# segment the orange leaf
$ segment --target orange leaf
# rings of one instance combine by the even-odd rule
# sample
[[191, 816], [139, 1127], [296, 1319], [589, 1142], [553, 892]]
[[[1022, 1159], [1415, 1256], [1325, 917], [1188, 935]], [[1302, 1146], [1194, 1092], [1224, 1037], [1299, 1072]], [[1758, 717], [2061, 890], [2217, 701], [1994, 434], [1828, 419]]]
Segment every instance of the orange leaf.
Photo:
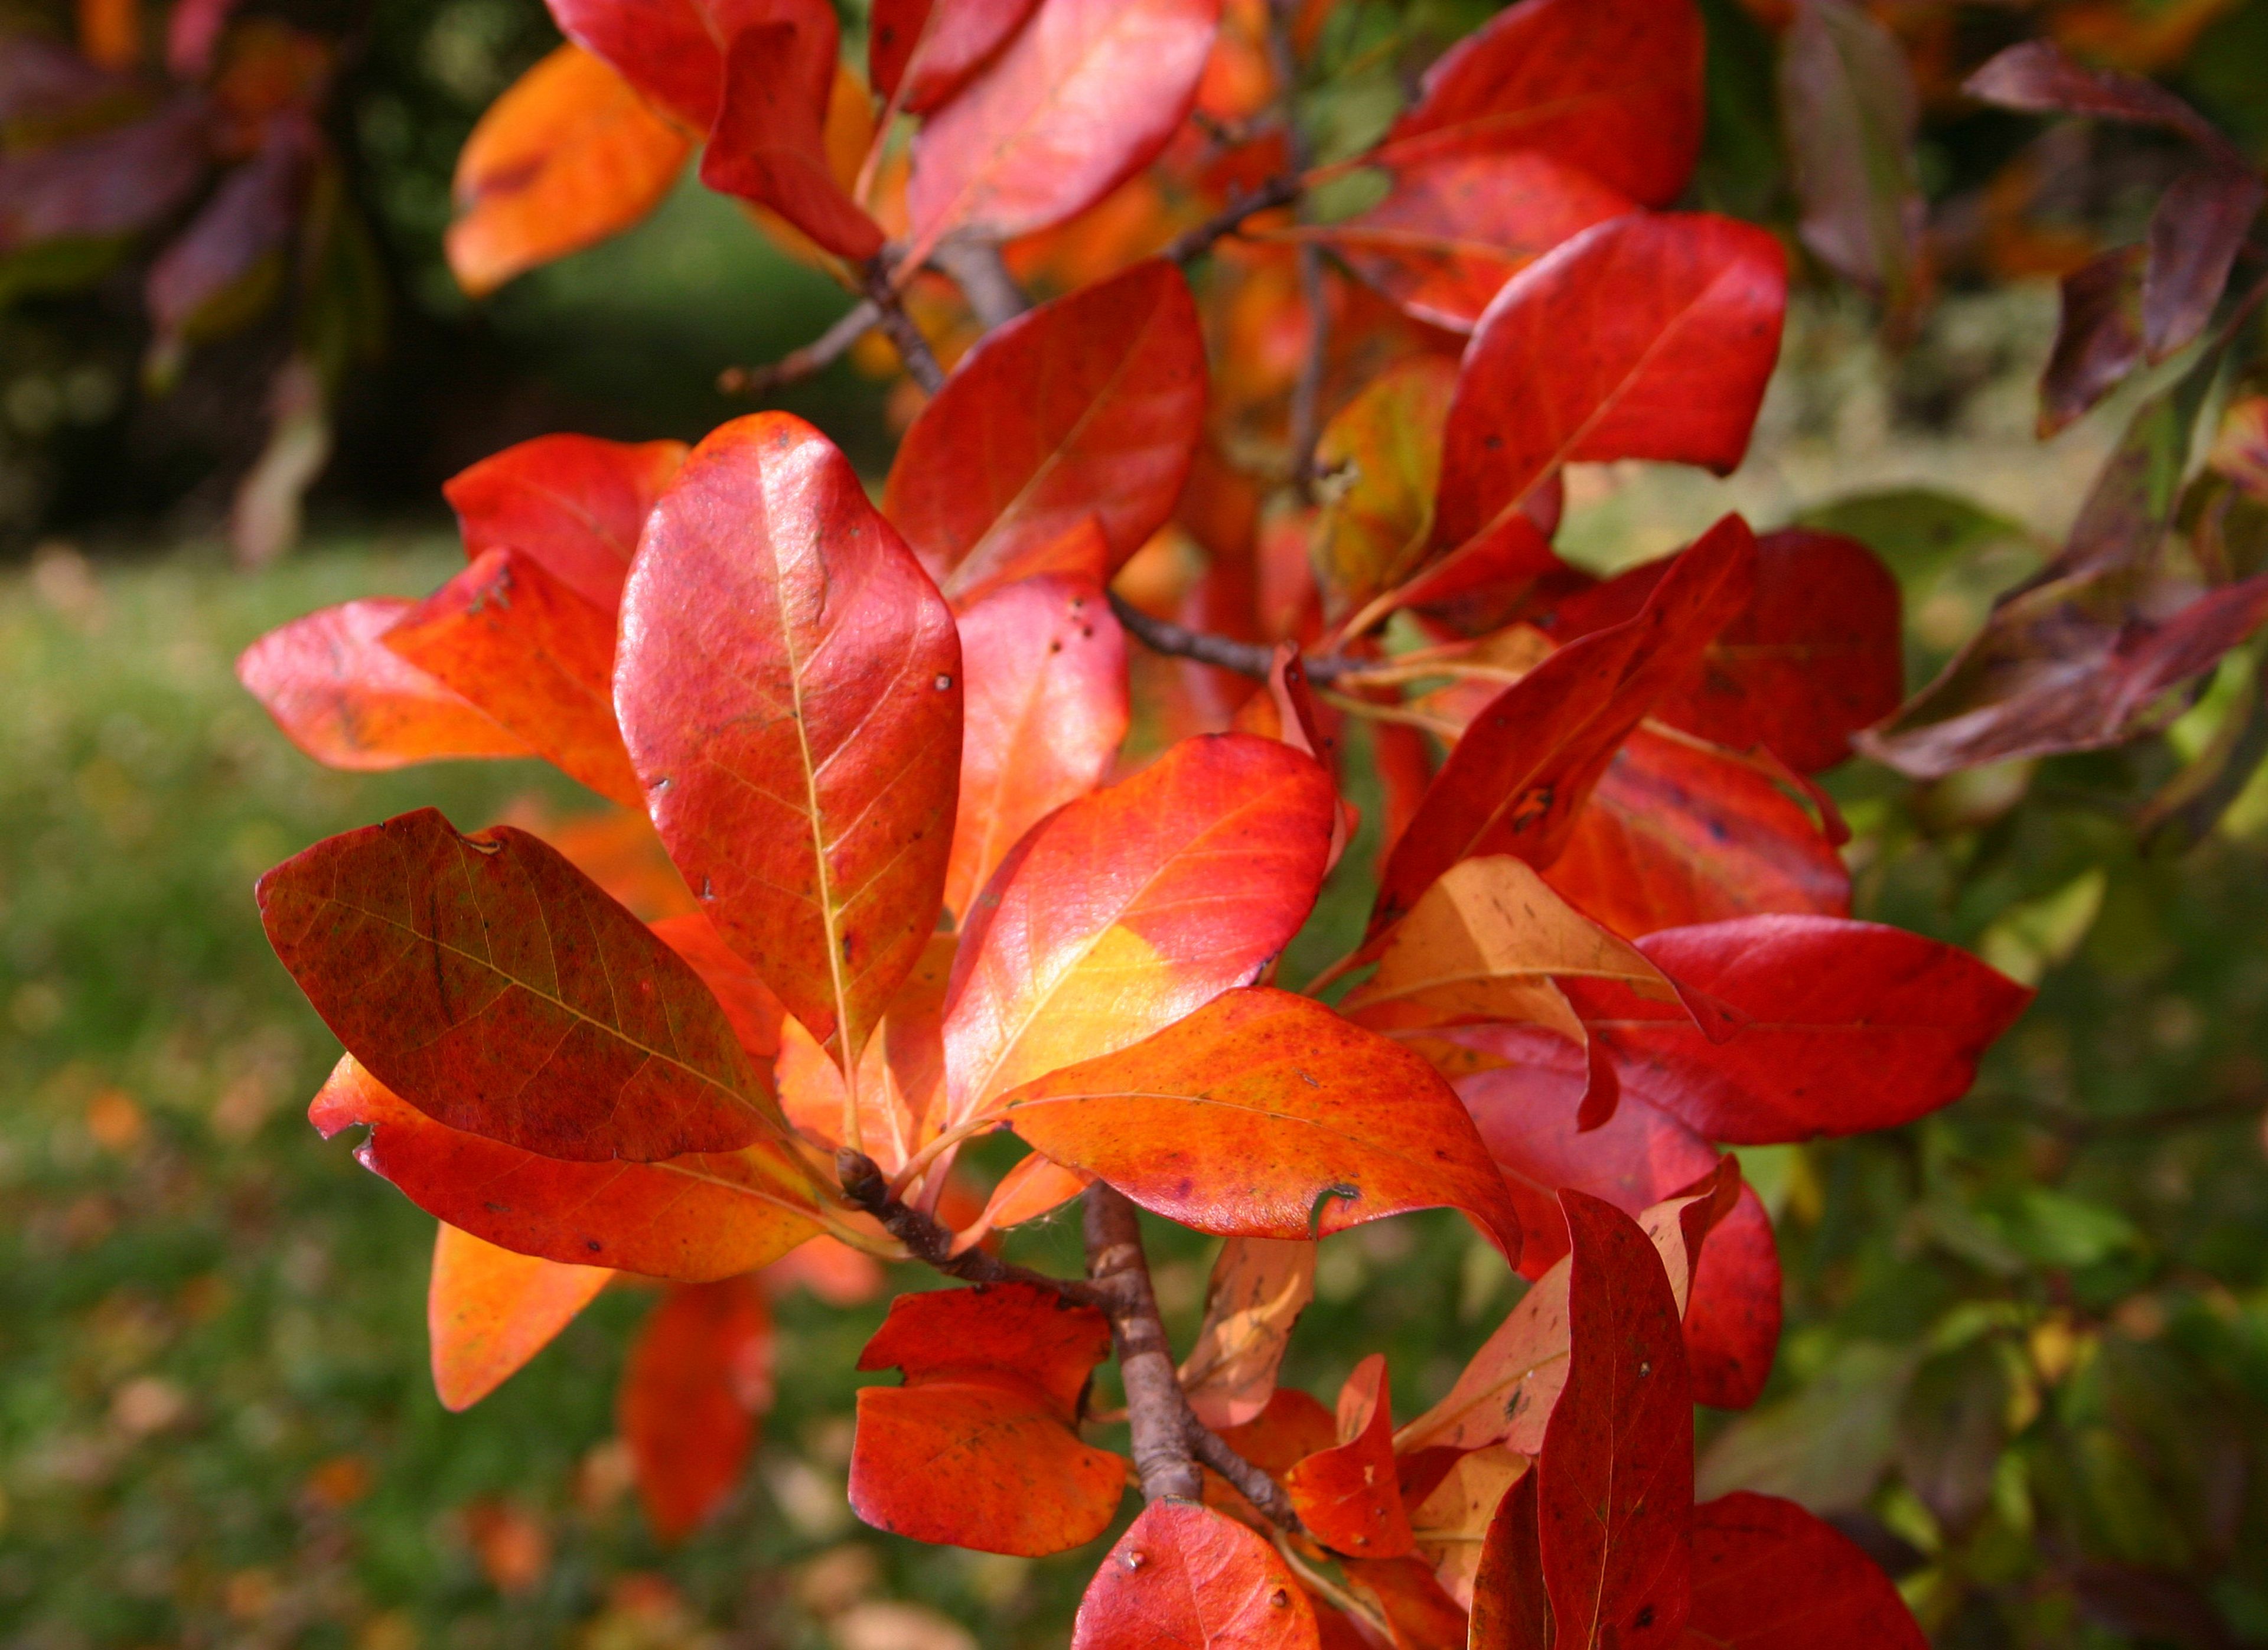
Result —
[[1290, 1239], [1322, 1235], [1410, 1209], [1459, 1207], [1513, 1259], [1520, 1250], [1519, 1220], [1469, 1117], [1425, 1059], [1305, 998], [1264, 987], [1232, 991], [1134, 1047], [1056, 1072], [1011, 1092], [1001, 1109], [1020, 1136], [1059, 1162], [1090, 1171], [1153, 1212], [1203, 1232]]
[[689, 136], [655, 113], [613, 69], [574, 45], [566, 43], [540, 61], [499, 97], [476, 123], [458, 159], [452, 191], [457, 215], [444, 239], [449, 266], [468, 294], [483, 297], [522, 272], [601, 241], [638, 223], [666, 196], [693, 145]]
[[1278, 1370], [1297, 1319], [1313, 1299], [1316, 1245], [1300, 1241], [1233, 1237], [1226, 1241], [1210, 1275], [1204, 1320], [1197, 1338], [1180, 1369], [1180, 1378], [1192, 1408], [1201, 1420], [1217, 1430], [1248, 1422], [1264, 1411], [1275, 1392]]
[[703, 1521], [732, 1492], [755, 1440], [757, 1418], [772, 1403], [773, 1328], [762, 1293], [751, 1278], [733, 1278], [713, 1283], [675, 1287], [648, 1318], [630, 1352], [617, 1399], [617, 1425], [630, 1447], [642, 1499], [656, 1532], [666, 1543], [681, 1539]]
[[916, 1539], [1032, 1558], [1064, 1550], [1101, 1535], [1115, 1517], [1127, 1481], [1123, 1457], [1086, 1446], [1071, 1429], [1088, 1374], [1109, 1350], [1110, 1330], [1103, 1314], [1034, 1285], [1011, 1284], [900, 1296], [858, 1361], [860, 1370], [901, 1368], [903, 1386], [861, 1388], [850, 1483], [850, 1505], [867, 1523]]
[[653, 505], [682, 464], [688, 448], [674, 439], [627, 445], [577, 434], [552, 434], [514, 444], [464, 469], [444, 484], [443, 494], [455, 512], [468, 558], [506, 546], [534, 558], [561, 582], [611, 616], [615, 613], [638, 539]]
[[237, 660], [237, 676], [299, 749], [326, 766], [353, 770], [382, 770], [427, 761], [531, 755], [519, 740], [433, 677], [388, 650], [379, 638], [416, 604], [402, 599], [372, 598], [320, 609], [265, 635]]
[[1322, 1543], [1350, 1555], [1374, 1558], [1395, 1558], [1410, 1552], [1413, 1541], [1410, 1520], [1400, 1493], [1392, 1443], [1393, 1424], [1385, 1381], [1386, 1361], [1382, 1354], [1373, 1354], [1361, 1361], [1347, 1381], [1339, 1399], [1337, 1445], [1303, 1458], [1285, 1475], [1284, 1485], [1307, 1528]]
[[1204, 1506], [1163, 1499], [1149, 1505], [1103, 1560], [1080, 1603], [1071, 1639], [1074, 1650], [1316, 1650], [1318, 1632], [1313, 1607], [1282, 1558], [1251, 1529]]
[[443, 1221], [438, 1230], [429, 1288], [427, 1315], [434, 1387], [444, 1407], [453, 1411], [466, 1410], [501, 1385], [563, 1330], [615, 1275], [608, 1268], [562, 1263], [505, 1250]]
[[1229, 987], [1250, 982], [1300, 927], [1322, 879], [1336, 805], [1330, 780], [1312, 759], [1277, 741], [1235, 734], [1185, 740], [1131, 778], [1067, 805], [1035, 829], [1004, 861], [968, 916], [947, 998], [944, 1031], [952, 1123], [980, 1116], [1009, 1088], [1074, 1062], [1120, 1050], [1167, 1026]]

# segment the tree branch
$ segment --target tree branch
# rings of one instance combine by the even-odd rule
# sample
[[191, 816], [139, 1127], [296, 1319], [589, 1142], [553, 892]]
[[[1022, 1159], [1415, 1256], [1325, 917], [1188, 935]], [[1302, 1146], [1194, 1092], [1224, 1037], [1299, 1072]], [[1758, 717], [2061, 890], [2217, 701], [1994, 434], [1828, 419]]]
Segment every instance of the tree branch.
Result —
[[1299, 176], [1287, 173], [1270, 179], [1252, 194], [1235, 196], [1227, 206], [1210, 218], [1182, 232], [1162, 248], [1159, 255], [1170, 261], [1184, 264], [1206, 252], [1220, 239], [1238, 232], [1247, 219], [1262, 212], [1291, 204], [1300, 199], [1304, 186]]
[[836, 1173], [845, 1197], [880, 1223], [916, 1258], [942, 1272], [974, 1283], [1021, 1282], [1041, 1286], [1080, 1301], [1094, 1301], [1094, 1291], [1078, 1280], [1059, 1278], [1003, 1261], [977, 1246], [954, 1255], [951, 1232], [929, 1215], [893, 1197], [879, 1165], [861, 1153], [843, 1147], [836, 1153]]
[[[1270, 677], [1275, 649], [1194, 630], [1145, 613], [1112, 590], [1106, 593], [1116, 616], [1129, 632], [1154, 652], [1192, 659], [1264, 681]], [[1310, 681], [1325, 683], [1377, 662], [1333, 653], [1301, 660]]]
[[1146, 1501], [1167, 1498], [1195, 1501], [1201, 1499], [1202, 1477], [1191, 1449], [1192, 1418], [1182, 1394], [1154, 1298], [1134, 1206], [1121, 1192], [1098, 1181], [1086, 1193], [1085, 1232], [1090, 1287], [1110, 1319], [1126, 1396], [1134, 1462]]
[[776, 363], [757, 368], [727, 367], [719, 373], [717, 384], [719, 394], [760, 395], [801, 380], [824, 370], [880, 322], [881, 310], [870, 299], [862, 299], [810, 343], [791, 352]]
[[877, 309], [877, 324], [897, 349], [909, 375], [929, 394], [934, 394], [943, 387], [946, 376], [929, 343], [903, 308], [899, 293], [892, 286], [886, 253], [878, 255], [865, 270], [865, 288], [868, 299]]
[[1288, 1533], [1299, 1533], [1303, 1528], [1286, 1492], [1265, 1470], [1247, 1460], [1191, 1413], [1189, 1441], [1195, 1457], [1226, 1479], [1272, 1522]]
[[956, 283], [983, 328], [989, 332], [1030, 309], [1030, 300], [1006, 268], [998, 244], [990, 241], [948, 240], [940, 244], [931, 257], [930, 263]]

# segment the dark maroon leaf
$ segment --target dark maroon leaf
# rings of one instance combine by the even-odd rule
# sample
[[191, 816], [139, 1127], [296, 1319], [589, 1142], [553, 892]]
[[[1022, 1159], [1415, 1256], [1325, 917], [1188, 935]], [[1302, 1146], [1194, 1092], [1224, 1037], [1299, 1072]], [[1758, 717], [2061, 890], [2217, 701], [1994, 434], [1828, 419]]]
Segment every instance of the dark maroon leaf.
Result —
[[2189, 171], [2173, 180], [2154, 211], [2149, 230], [2149, 254], [2142, 298], [2143, 341], [2151, 361], [2161, 360], [2200, 335], [2211, 317], [2242, 242], [2263, 203], [2264, 188], [2260, 178], [2248, 168], [2210, 164]]
[[183, 95], [157, 112], [129, 124], [39, 149], [0, 155], [0, 255], [55, 240], [114, 239], [144, 229], [183, 203], [195, 188], [209, 164], [207, 107], [200, 97]]

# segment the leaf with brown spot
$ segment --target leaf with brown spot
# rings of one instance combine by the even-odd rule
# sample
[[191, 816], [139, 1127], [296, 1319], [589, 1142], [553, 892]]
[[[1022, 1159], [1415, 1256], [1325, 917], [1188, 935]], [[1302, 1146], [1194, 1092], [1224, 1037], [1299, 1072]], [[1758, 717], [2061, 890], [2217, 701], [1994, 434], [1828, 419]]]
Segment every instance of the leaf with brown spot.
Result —
[[1314, 1609], [1283, 1558], [1254, 1530], [1205, 1506], [1163, 1499], [1149, 1505], [1103, 1560], [1080, 1603], [1071, 1639], [1073, 1650], [1318, 1650]]

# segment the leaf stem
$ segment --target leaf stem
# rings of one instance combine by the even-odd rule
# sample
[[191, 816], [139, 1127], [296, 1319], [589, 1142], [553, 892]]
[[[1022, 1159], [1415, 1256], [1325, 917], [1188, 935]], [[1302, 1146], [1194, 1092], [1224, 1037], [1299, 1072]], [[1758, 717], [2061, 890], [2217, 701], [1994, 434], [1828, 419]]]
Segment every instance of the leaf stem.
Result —
[[898, 289], [893, 284], [887, 253], [878, 254], [864, 271], [865, 289], [868, 300], [877, 308], [877, 324], [896, 348], [910, 377], [926, 392], [934, 395], [943, 387], [946, 375], [927, 340], [904, 310]]
[[1092, 1286], [1076, 1280], [1059, 1278], [1003, 1261], [980, 1248], [972, 1248], [957, 1256], [952, 1253], [952, 1232], [930, 1216], [892, 1197], [879, 1166], [862, 1153], [845, 1147], [836, 1153], [836, 1172], [845, 1197], [872, 1216], [904, 1245], [911, 1256], [946, 1274], [973, 1283], [1020, 1282], [1045, 1288], [1078, 1301], [1094, 1301]]
[[[1275, 648], [1200, 631], [1145, 613], [1113, 590], [1107, 593], [1113, 612], [1126, 630], [1155, 653], [1187, 658], [1264, 681], [1270, 678], [1274, 660]], [[1310, 682], [1329, 681], [1371, 666], [1374, 661], [1330, 654], [1301, 659]]]
[[813, 342], [784, 356], [777, 363], [756, 368], [728, 367], [719, 373], [717, 385], [719, 394], [760, 395], [817, 374], [849, 350], [859, 339], [881, 322], [881, 311], [871, 298], [862, 298]]

